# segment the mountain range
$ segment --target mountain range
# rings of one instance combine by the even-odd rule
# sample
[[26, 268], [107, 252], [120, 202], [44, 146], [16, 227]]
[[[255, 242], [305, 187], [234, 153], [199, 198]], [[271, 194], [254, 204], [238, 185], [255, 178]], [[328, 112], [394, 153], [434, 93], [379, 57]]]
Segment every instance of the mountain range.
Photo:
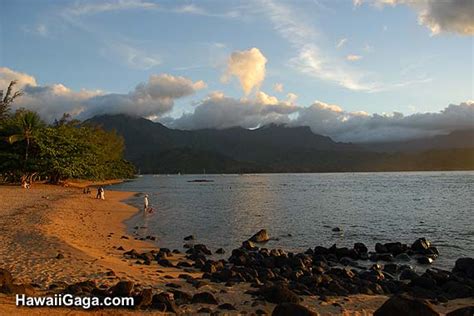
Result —
[[331, 138], [313, 133], [309, 127], [292, 127], [272, 124], [254, 129], [246, 129], [239, 127], [224, 129], [181, 130], [168, 128], [162, 124], [142, 118], [119, 114], [97, 116], [90, 119], [85, 123], [98, 125], [107, 130], [114, 130], [125, 139], [125, 158], [133, 163], [143, 173], [243, 173], [266, 172], [316, 172], [371, 171], [434, 170], [474, 170], [474, 130], [455, 131], [449, 134], [402, 142], [394, 142], [359, 144], [335, 142]]

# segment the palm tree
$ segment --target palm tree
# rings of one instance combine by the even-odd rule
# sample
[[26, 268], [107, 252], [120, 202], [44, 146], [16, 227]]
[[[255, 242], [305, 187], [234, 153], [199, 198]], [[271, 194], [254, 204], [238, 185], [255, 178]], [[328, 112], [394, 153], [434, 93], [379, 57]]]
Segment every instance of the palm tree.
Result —
[[14, 85], [18, 82], [16, 80], [12, 81], [11, 81], [4, 95], [4, 90], [0, 90], [0, 121], [6, 118], [10, 109], [10, 107], [12, 103], [15, 99], [23, 94], [21, 90], [14, 92], [13, 93], [13, 89]]
[[12, 144], [19, 141], [25, 141], [25, 145], [24, 166], [26, 169], [31, 142], [33, 141], [35, 132], [44, 125], [44, 124], [38, 114], [34, 112], [26, 110], [21, 111], [17, 112], [15, 119], [16, 126], [19, 133], [9, 136], [8, 139], [9, 143]]

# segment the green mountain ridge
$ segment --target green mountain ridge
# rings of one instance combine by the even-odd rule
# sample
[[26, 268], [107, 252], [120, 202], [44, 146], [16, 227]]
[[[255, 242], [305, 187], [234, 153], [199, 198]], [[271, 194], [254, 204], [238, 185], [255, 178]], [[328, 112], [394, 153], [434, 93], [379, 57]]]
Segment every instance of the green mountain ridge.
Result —
[[[474, 170], [474, 145], [470, 146], [465, 134], [471, 131], [461, 133], [463, 140], [455, 142], [449, 139], [449, 135], [441, 135], [443, 146], [437, 146], [439, 139], [435, 137], [427, 140], [418, 140], [414, 143], [406, 142], [394, 142], [393, 149], [389, 143], [367, 144], [356, 144], [335, 142], [329, 137], [315, 134], [307, 127], [292, 127], [272, 124], [251, 130], [238, 127], [219, 130], [215, 129], [205, 129], [192, 131], [172, 129], [146, 119], [119, 114], [96, 116], [86, 122], [99, 125], [108, 130], [114, 130], [125, 139], [125, 158], [133, 163], [144, 173], [245, 173], [268, 172], [348, 172], [371, 171], [458, 170]], [[417, 143], [421, 143], [419, 151], [413, 150]], [[456, 145], [451, 148], [445, 145], [451, 141]], [[404, 150], [402, 143], [408, 144], [409, 150]], [[456, 133], [451, 133], [456, 137], [461, 137]], [[465, 149], [462, 144], [467, 144]]]

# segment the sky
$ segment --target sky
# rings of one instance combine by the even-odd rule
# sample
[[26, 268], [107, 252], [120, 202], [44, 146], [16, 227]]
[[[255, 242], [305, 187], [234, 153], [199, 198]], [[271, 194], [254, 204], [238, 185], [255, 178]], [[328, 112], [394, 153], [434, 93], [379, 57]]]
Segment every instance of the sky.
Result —
[[147, 0], [67, 1], [0, 0], [0, 89], [5, 89], [11, 79], [25, 92], [14, 106], [37, 110], [45, 120], [51, 121], [66, 112], [82, 120], [97, 114], [124, 113], [147, 117], [171, 127], [185, 129], [241, 127], [252, 128], [273, 122], [309, 126], [314, 132], [330, 136], [338, 141], [356, 141], [401, 140], [446, 133], [454, 130], [474, 127], [473, 37], [474, 33], [474, 3], [470, 0], [315, 0], [289, 1], [266, 0], [244, 1], [169, 1]]

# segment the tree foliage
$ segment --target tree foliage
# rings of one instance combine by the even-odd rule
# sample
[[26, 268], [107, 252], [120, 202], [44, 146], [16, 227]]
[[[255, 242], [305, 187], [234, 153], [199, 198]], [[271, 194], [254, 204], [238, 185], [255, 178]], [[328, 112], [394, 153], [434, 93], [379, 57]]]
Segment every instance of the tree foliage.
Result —
[[123, 159], [124, 140], [113, 132], [107, 132], [97, 127], [73, 120], [66, 114], [59, 120], [50, 125], [45, 124], [36, 113], [28, 110], [20, 109], [13, 114], [9, 114], [9, 107], [16, 94], [21, 96], [21, 92], [12, 94], [10, 85], [5, 96], [7, 102], [2, 101], [2, 106], [8, 103], [1, 114], [0, 123], [0, 178], [4, 181], [17, 181], [25, 178], [29, 179], [34, 175], [48, 180], [53, 183], [69, 178], [99, 180], [118, 178], [131, 178], [135, 171], [133, 165]]
[[83, 126], [70, 123], [56, 126], [51, 126], [43, 129], [37, 143], [40, 150], [39, 158], [41, 162], [41, 170], [47, 170], [48, 176], [52, 182], [57, 182], [62, 179], [71, 178], [94, 179], [126, 178], [132, 176], [134, 172], [133, 166], [122, 159], [123, 147], [123, 140], [115, 134], [106, 132], [98, 128], [90, 126]]

